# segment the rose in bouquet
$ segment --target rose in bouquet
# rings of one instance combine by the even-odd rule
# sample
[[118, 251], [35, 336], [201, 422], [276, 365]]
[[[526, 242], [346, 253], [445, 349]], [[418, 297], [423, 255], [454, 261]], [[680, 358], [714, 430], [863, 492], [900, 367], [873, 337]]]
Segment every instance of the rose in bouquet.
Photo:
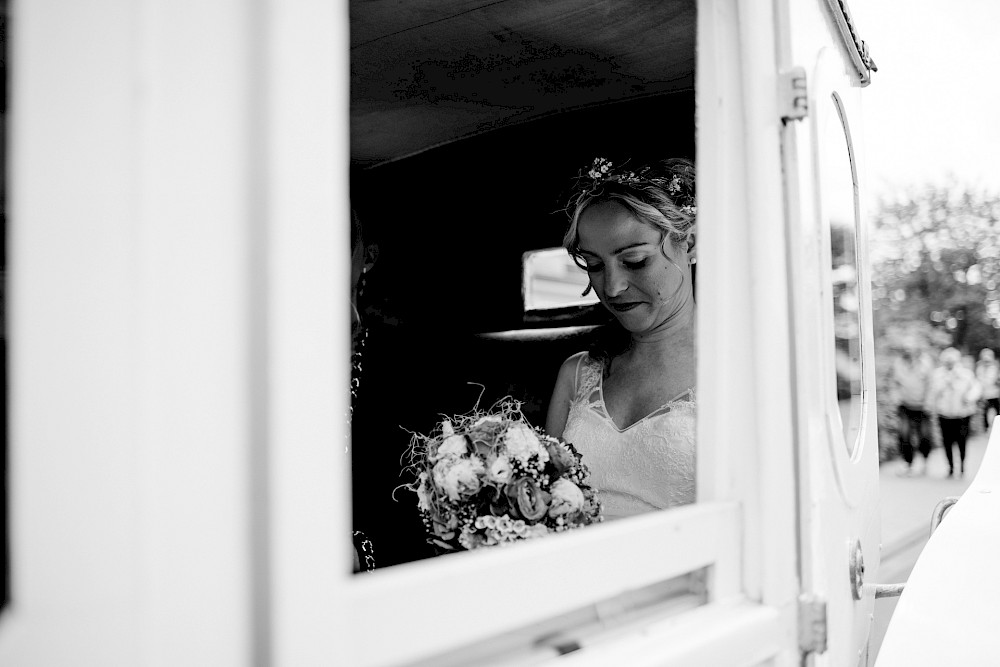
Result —
[[409, 464], [406, 469], [415, 479], [405, 486], [416, 493], [417, 505], [432, 544], [449, 551], [509, 544], [602, 521], [602, 507], [595, 490], [586, 483], [590, 473], [573, 445], [531, 426], [523, 416], [518, 402], [506, 398], [489, 411], [445, 419], [428, 435], [412, 434], [409, 450]]

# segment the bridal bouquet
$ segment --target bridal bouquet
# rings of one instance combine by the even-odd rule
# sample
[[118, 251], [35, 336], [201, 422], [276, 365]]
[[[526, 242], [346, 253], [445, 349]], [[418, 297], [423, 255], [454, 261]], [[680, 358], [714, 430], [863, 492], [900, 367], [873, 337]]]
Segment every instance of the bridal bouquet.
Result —
[[410, 463], [407, 469], [416, 480], [406, 487], [416, 492], [417, 504], [431, 543], [445, 550], [467, 550], [494, 545], [505, 546], [518, 541], [563, 531], [601, 521], [602, 507], [595, 491], [587, 483], [589, 472], [573, 445], [532, 427], [523, 416], [518, 402], [506, 398], [488, 412], [475, 411], [471, 414], [444, 420], [428, 435], [412, 434], [409, 450]]

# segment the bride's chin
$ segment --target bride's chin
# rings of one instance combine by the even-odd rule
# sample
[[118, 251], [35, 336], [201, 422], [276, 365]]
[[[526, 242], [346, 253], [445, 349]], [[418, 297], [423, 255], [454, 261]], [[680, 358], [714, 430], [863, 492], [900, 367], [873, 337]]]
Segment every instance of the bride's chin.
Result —
[[628, 317], [628, 314], [613, 313], [615, 314], [616, 319], [622, 327], [631, 333], [639, 334], [650, 331], [650, 324], [647, 320], [634, 317]]
[[605, 304], [605, 307], [622, 327], [631, 333], [638, 334], [649, 332], [651, 328], [655, 329], [660, 323], [650, 322], [648, 313], [639, 313], [637, 308], [625, 311], [619, 311]]

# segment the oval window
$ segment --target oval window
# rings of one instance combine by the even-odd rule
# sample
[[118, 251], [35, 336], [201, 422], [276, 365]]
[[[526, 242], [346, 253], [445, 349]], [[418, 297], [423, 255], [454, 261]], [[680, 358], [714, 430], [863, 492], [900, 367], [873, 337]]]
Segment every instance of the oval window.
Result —
[[861, 425], [863, 384], [858, 249], [858, 192], [852, 143], [842, 104], [835, 92], [830, 98], [836, 113], [826, 114], [821, 139], [821, 165], [823, 216], [829, 231], [831, 266], [831, 289], [833, 316], [833, 348], [836, 385], [836, 394], [840, 420], [848, 453], [853, 454]]

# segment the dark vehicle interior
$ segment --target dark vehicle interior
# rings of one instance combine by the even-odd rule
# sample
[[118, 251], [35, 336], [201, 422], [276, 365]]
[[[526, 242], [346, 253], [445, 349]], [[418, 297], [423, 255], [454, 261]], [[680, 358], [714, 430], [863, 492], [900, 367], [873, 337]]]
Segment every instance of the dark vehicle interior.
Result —
[[378, 567], [429, 557], [412, 492], [393, 489], [411, 479], [399, 476], [411, 433], [427, 433], [443, 415], [463, 414], [508, 396], [523, 402], [522, 410], [532, 424], [543, 427], [549, 398], [561, 361], [584, 348], [610, 318], [599, 304], [527, 311], [523, 292], [524, 252], [560, 246], [567, 221], [566, 198], [574, 177], [597, 156], [636, 163], [671, 156], [695, 158], [694, 56], [695, 8], [693, 0], [677, 2], [512, 1], [502, 2], [376, 2], [351, 2], [351, 204], [361, 220], [366, 242], [378, 245], [378, 258], [367, 277], [357, 304], [367, 333], [352, 421], [353, 508], [355, 526], [373, 539]]

